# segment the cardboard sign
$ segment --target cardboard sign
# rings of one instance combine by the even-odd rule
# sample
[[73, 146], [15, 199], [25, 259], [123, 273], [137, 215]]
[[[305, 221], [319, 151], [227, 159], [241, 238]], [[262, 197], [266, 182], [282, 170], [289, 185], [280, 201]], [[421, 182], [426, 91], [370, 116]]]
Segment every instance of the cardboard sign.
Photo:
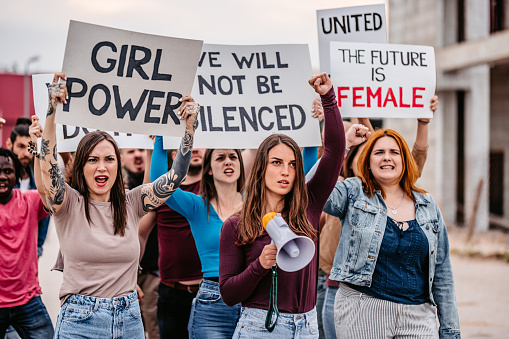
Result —
[[403, 118], [431, 118], [430, 101], [434, 95], [436, 80], [434, 49], [428, 46], [331, 42], [331, 64], [332, 80], [336, 91], [337, 101], [343, 117]]
[[112, 130], [129, 133], [183, 136], [185, 125], [178, 118], [176, 112], [180, 105], [179, 97], [190, 94], [195, 75], [203, 41], [181, 39], [151, 35], [132, 32], [78, 22], [71, 21], [69, 29], [62, 71], [66, 74], [69, 97], [66, 104], [59, 106], [56, 118], [56, 123], [77, 125], [84, 127]]
[[[53, 80], [53, 74], [39, 74], [37, 75], [32, 75], [32, 81], [35, 111], [43, 128], [45, 123], [48, 106], [48, 91], [47, 87]], [[76, 150], [79, 142], [84, 135], [97, 129], [92, 129], [66, 125], [56, 124], [56, 130], [57, 146], [59, 152], [72, 152]], [[114, 138], [117, 143], [119, 148], [128, 148], [149, 149], [153, 149], [153, 141], [146, 135], [130, 134], [107, 131]], [[39, 141], [38, 148], [42, 144]]]
[[387, 29], [384, 3], [377, 5], [361, 6], [331, 9], [321, 10], [317, 10], [318, 44], [319, 42], [320, 71], [331, 75], [330, 62], [330, 41], [358, 42], [387, 43]]
[[[192, 95], [202, 107], [198, 118], [199, 124], [195, 135], [194, 148], [257, 148], [266, 137], [274, 133], [281, 133], [289, 135], [301, 146], [314, 146], [321, 145], [319, 122], [311, 116], [312, 103], [316, 95], [308, 82], [312, 74], [308, 45], [267, 45], [245, 46], [217, 45], [204, 44], [194, 85]], [[164, 148], [177, 148], [180, 143], [180, 138], [164, 138]]]

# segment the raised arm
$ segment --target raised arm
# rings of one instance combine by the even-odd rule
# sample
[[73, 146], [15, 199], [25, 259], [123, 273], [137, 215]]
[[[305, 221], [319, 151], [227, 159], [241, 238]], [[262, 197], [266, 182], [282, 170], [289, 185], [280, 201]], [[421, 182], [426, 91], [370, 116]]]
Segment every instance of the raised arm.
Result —
[[309, 84], [314, 88], [316, 93], [320, 94], [324, 113], [324, 151], [320, 163], [317, 168], [316, 173], [308, 183], [308, 189], [311, 199], [308, 205], [315, 210], [321, 211], [325, 203], [337, 180], [342, 164], [345, 152], [346, 145], [344, 128], [331, 81], [325, 72], [310, 79]]
[[180, 108], [181, 120], [186, 119], [186, 128], [184, 137], [182, 139], [181, 144], [171, 168], [167, 173], [161, 176], [153, 182], [142, 187], [141, 196], [144, 210], [148, 212], [156, 208], [166, 201], [170, 195], [174, 192], [185, 179], [190, 163], [192, 152], [192, 148], [197, 121], [197, 114], [199, 110], [199, 106], [189, 95], [180, 99], [184, 103]]
[[64, 176], [58, 167], [57, 153], [55, 114], [58, 103], [66, 103], [67, 91], [65, 83], [59, 83], [60, 79], [65, 80], [65, 75], [62, 73], [55, 73], [52, 84], [48, 86], [49, 102], [45, 125], [41, 143], [41, 150], [39, 158], [40, 170], [43, 188], [46, 198], [47, 206], [52, 213], [56, 213], [61, 208], [66, 196], [66, 187], [64, 183]]
[[37, 151], [37, 138], [42, 137], [43, 130], [39, 122], [39, 118], [35, 115], [31, 116], [32, 123], [29, 129], [29, 133], [31, 140], [28, 147], [29, 152], [34, 155], [34, 178], [36, 186], [44, 206], [48, 209], [44, 187], [42, 180], [41, 168], [40, 167], [39, 155]]
[[[412, 151], [412, 155], [418, 167], [420, 177], [422, 174], [423, 168], [427, 158], [428, 142], [428, 137], [430, 118], [421, 118], [417, 119], [418, 123], [416, 138]], [[438, 103], [438, 96], [435, 95], [430, 102], [430, 109], [434, 114], [437, 109]]]

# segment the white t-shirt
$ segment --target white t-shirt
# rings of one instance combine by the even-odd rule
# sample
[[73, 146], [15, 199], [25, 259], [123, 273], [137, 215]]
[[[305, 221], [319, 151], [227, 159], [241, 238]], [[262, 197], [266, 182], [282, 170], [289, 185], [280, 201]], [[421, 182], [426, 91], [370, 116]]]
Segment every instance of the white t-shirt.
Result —
[[28, 179], [21, 179], [19, 180], [20, 184], [20, 189], [23, 193], [29, 189], [30, 183], [30, 178], [26, 178]]

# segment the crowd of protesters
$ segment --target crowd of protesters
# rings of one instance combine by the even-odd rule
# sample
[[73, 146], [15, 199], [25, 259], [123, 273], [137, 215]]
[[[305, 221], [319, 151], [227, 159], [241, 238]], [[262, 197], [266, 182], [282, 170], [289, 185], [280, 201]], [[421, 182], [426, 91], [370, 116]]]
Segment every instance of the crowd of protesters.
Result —
[[[58, 104], [66, 102], [65, 74], [57, 73], [48, 88], [49, 102], [45, 125], [41, 127], [37, 117], [18, 121], [0, 155], [0, 338], [241, 338], [461, 338], [445, 222], [433, 197], [415, 184], [426, 161], [429, 119], [418, 119], [418, 132], [412, 151], [398, 132], [388, 129], [373, 130], [368, 119], [349, 122], [342, 119], [330, 79], [324, 72], [308, 80], [319, 98], [313, 105], [313, 116], [323, 119], [323, 146], [320, 150], [307, 148], [302, 151], [293, 139], [281, 133], [268, 136], [256, 150], [220, 149], [192, 149], [199, 106], [190, 96], [182, 97], [178, 115], [187, 125], [179, 149], [172, 152], [170, 162], [160, 136], [154, 137], [154, 150], [120, 149], [108, 132], [94, 131], [83, 136], [74, 154], [64, 156], [67, 167], [59, 164], [55, 119]], [[317, 249], [309, 264], [293, 273], [278, 268], [278, 249], [264, 229], [262, 218], [269, 212], [279, 213], [293, 233], [311, 238]], [[60, 294], [61, 309], [54, 327], [42, 301], [38, 277], [38, 258], [41, 254], [51, 216], [61, 246], [56, 266], [64, 273]], [[434, 113], [438, 102], [435, 96], [429, 106]], [[38, 152], [37, 138], [43, 138]]]

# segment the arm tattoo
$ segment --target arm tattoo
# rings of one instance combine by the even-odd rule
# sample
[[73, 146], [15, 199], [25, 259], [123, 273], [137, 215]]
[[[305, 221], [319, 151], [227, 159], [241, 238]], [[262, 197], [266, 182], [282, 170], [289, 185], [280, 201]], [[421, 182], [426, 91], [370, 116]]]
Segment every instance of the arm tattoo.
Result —
[[64, 178], [59, 168], [57, 163], [53, 163], [50, 161], [49, 163], [51, 167], [49, 171], [51, 182], [51, 186], [48, 193], [48, 199], [50, 203], [52, 210], [54, 211], [53, 205], [60, 205], [63, 203], [65, 191], [65, 187]]
[[[189, 133], [187, 129], [186, 128], [185, 134], [182, 140], [181, 145], [181, 151], [183, 155], [187, 155], [188, 152], [192, 150], [193, 140], [194, 140], [194, 136]], [[194, 128], [195, 130], [197, 123], [197, 121], [195, 121], [194, 126], [195, 124]]]
[[[186, 129], [184, 137], [182, 139], [181, 144], [176, 157], [169, 172], [155, 180], [152, 184], [148, 184], [142, 188], [141, 196], [144, 210], [145, 212], [149, 212], [162, 204], [169, 198], [185, 179], [189, 166], [192, 154], [193, 134]], [[196, 120], [193, 127], [196, 128]]]
[[46, 159], [46, 155], [50, 154], [49, 153], [49, 143], [50, 141], [43, 138], [42, 141], [41, 146], [40, 159], [43, 161], [47, 160]]
[[54, 92], [55, 94], [57, 90], [60, 89], [60, 84], [50, 84], [48, 87], [48, 93], [50, 101], [49, 104], [47, 113], [47, 117], [51, 116], [55, 111], [56, 106], [58, 102], [58, 101], [56, 98], [54, 99], [51, 97]]

